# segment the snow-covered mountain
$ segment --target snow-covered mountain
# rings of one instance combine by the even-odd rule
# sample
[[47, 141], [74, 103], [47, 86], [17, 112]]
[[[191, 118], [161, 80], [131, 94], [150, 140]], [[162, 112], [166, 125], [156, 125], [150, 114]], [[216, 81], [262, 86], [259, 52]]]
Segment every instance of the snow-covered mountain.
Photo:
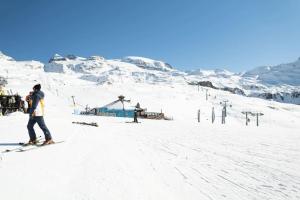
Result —
[[272, 99], [281, 102], [286, 102], [291, 103], [300, 104], [300, 57], [297, 61], [289, 63], [277, 65], [278, 66], [269, 66], [259, 67], [254, 69], [247, 72], [242, 75], [242, 80], [243, 88], [250, 91], [250, 96], [259, 97], [267, 99]]
[[8, 56], [4, 54], [0, 51], [0, 61], [14, 61], [14, 59], [13, 58]]
[[72, 74], [76, 76], [81, 79], [90, 81], [95, 82], [98, 84], [105, 84], [120, 83], [131, 82], [155, 84], [164, 83], [168, 84], [172, 84], [175, 82], [180, 82], [184, 84], [184, 73], [174, 69], [168, 64], [162, 62], [140, 57], [126, 57], [122, 59], [108, 60], [100, 56], [92, 56], [88, 58], [77, 57], [73, 56], [71, 60], [69, 57], [62, 57], [57, 54], [52, 58], [51, 58], [49, 63], [45, 64], [44, 68], [45, 72], [51, 72], [68, 74]]
[[146, 58], [141, 57], [137, 57], [131, 56], [130, 57], [126, 57], [120, 60], [123, 62], [130, 63], [142, 68], [152, 70], [163, 71], [167, 72], [171, 71], [175, 71], [171, 65], [167, 63], [161, 62], [163, 61], [158, 61]]
[[62, 56], [56, 53], [49, 61], [49, 63], [44, 64], [34, 61], [26, 62], [14, 61], [14, 59], [1, 53], [0, 58], [3, 62], [12, 62], [15, 66], [22, 65], [27, 66], [25, 67], [42, 69], [46, 72], [51, 73], [57, 73], [72, 76], [75, 78], [92, 82], [100, 85], [107, 84], [139, 83], [152, 84], [167, 85], [171, 86], [178, 85], [192, 84], [196, 85], [202, 82], [211, 82], [206, 86], [228, 91], [234, 93], [252, 97], [257, 97], [265, 99], [288, 103], [300, 104], [300, 59], [294, 62], [275, 66], [263, 67], [259, 67], [244, 73], [234, 73], [223, 69], [209, 70], [193, 70], [184, 72], [176, 69], [169, 64], [161, 61], [154, 60], [147, 58], [131, 56], [120, 59], [106, 59], [101, 56], [91, 56], [87, 58], [72, 55]]
[[241, 94], [252, 97], [255, 97], [289, 103], [300, 104], [300, 61], [299, 59], [296, 61], [291, 63], [274, 66], [264, 67], [259, 67], [244, 73], [235, 73], [229, 72], [225, 70], [197, 70], [188, 72], [188, 77], [191, 81], [195, 83], [199, 82], [199, 80], [204, 81], [209, 81], [215, 86], [220, 89], [223, 89]]
[[281, 64], [276, 66], [268, 66], [258, 67], [243, 74], [243, 77], [250, 77], [254, 78], [259, 82], [264, 84], [273, 85], [284, 85], [299, 86], [300, 84], [300, 57], [297, 61], [285, 64]]
[[[0, 60], [0, 75], [7, 80], [6, 89], [25, 97], [35, 83], [41, 83], [45, 96], [45, 120], [55, 142], [65, 141], [54, 145], [18, 153], [18, 143], [28, 141], [26, 126], [28, 115], [18, 112], [5, 116], [0, 116], [0, 191], [1, 199], [17, 200], [22, 199], [37, 199], [50, 200], [54, 199], [73, 200], [89, 199], [128, 200], [152, 199], [159, 200], [180, 200], [184, 199], [195, 200], [229, 199], [234, 200], [272, 199], [283, 200], [298, 200], [300, 192], [300, 145], [299, 130], [300, 106], [291, 104], [286, 104], [233, 94], [222, 90], [209, 88], [202, 89], [190, 84], [194, 81], [220, 88], [231, 87], [245, 87], [244, 91], [256, 91], [269, 90], [266, 84], [260, 82], [255, 78], [220, 70], [211, 71], [183, 72], [149, 59], [138, 58], [140, 65], [126, 59], [107, 60], [98, 55], [86, 58], [71, 55], [67, 56], [57, 55], [46, 64], [35, 61], [16, 61], [4, 58]], [[115, 100], [121, 93], [135, 105], [138, 101], [143, 108], [150, 112], [162, 112], [174, 120], [154, 120], [138, 119], [140, 123], [129, 123], [133, 119], [96, 116], [77, 115], [71, 114], [77, 109], [82, 110], [88, 107], [103, 106]], [[257, 112], [265, 114], [259, 117], [259, 127], [256, 126], [256, 116], [249, 115], [248, 126], [245, 125], [245, 111]], [[221, 116], [224, 100], [228, 100], [226, 123], [221, 125]], [[97, 122], [99, 127], [82, 126], [71, 122]], [[36, 133], [43, 138], [43, 134], [36, 125]], [[201, 110], [200, 124], [197, 120], [198, 111]], [[212, 124], [212, 109], [215, 114], [215, 120]], [[7, 154], [6, 149], [17, 149]], [[293, 89], [297, 86], [284, 86]], [[282, 86], [274, 85], [280, 90]]]

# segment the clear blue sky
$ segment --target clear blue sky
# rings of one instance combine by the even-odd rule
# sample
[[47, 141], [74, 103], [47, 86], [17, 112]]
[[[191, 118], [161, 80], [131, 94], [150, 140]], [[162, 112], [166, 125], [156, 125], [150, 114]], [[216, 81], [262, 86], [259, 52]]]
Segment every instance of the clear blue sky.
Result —
[[300, 55], [300, 0], [105, 0], [0, 0], [0, 50], [18, 60], [33, 59], [45, 62], [56, 52], [63, 55], [72, 54], [83, 56], [101, 55], [107, 58], [118, 58], [131, 55], [148, 57], [165, 61], [180, 69], [211, 68], [224, 68], [234, 71], [243, 71], [257, 66], [278, 64], [296, 60]]

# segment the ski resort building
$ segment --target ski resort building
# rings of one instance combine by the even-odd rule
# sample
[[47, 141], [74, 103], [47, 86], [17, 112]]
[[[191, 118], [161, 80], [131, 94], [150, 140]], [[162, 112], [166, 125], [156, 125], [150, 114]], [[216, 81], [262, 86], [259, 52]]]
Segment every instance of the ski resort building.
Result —
[[141, 108], [139, 103], [136, 104], [138, 105], [133, 105], [130, 100], [125, 100], [125, 97], [121, 95], [121, 96], [118, 97], [118, 100], [116, 100], [102, 107], [89, 109], [87, 107], [85, 112], [81, 112], [81, 114], [88, 115], [109, 116], [116, 117], [124, 117], [133, 118], [134, 116], [135, 111], [136, 113], [138, 118], [151, 119], [156, 119], [158, 120], [163, 119], [167, 119], [161, 111], [160, 113], [154, 112], [147, 112], [147, 108]]
[[131, 100], [125, 100], [125, 97], [123, 96], [119, 96], [118, 99], [102, 107], [96, 108], [94, 108], [90, 110], [86, 113], [81, 113], [84, 114], [90, 114], [102, 116], [124, 117], [134, 118], [134, 112], [136, 108], [134, 104], [133, 106], [130, 101]]

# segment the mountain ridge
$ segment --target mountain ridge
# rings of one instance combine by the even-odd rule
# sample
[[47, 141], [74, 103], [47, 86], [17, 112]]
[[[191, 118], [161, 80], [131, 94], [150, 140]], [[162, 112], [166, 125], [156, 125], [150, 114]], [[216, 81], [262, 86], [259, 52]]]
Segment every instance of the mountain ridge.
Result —
[[191, 83], [196, 85], [200, 82], [210, 82], [216, 88], [225, 90], [234, 93], [251, 97], [255, 97], [287, 103], [300, 104], [300, 60], [293, 62], [272, 66], [258, 67], [243, 73], [235, 73], [224, 69], [206, 70], [199, 69], [195, 70], [180, 71], [169, 64], [165, 62], [137, 56], [129, 56], [119, 59], [106, 59], [102, 56], [96, 55], [86, 58], [70, 54], [65, 56], [57, 54], [50, 58], [48, 63], [43, 63], [36, 61], [16, 61], [10, 57], [0, 53], [0, 61], [6, 63], [13, 63], [17, 66], [28, 67], [32, 69], [41, 69], [47, 73], [57, 73], [70, 75], [82, 80], [93, 82], [99, 85], [121, 83], [119, 84], [134, 83], [159, 84], [166, 85], [187, 84]]

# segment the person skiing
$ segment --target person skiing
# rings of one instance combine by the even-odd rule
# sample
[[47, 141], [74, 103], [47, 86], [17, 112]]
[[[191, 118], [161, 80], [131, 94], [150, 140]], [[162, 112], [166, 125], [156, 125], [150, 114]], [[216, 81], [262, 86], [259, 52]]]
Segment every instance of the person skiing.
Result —
[[54, 142], [51, 135], [49, 130], [46, 125], [44, 121], [44, 94], [41, 90], [41, 86], [40, 84], [36, 84], [33, 88], [33, 92], [31, 92], [26, 98], [27, 103], [28, 101], [28, 106], [27, 113], [29, 113], [29, 120], [27, 126], [28, 131], [30, 139], [28, 143], [28, 145], [33, 145], [37, 143], [36, 134], [33, 127], [37, 123], [42, 130], [45, 136], [45, 140], [42, 145], [53, 144]]

